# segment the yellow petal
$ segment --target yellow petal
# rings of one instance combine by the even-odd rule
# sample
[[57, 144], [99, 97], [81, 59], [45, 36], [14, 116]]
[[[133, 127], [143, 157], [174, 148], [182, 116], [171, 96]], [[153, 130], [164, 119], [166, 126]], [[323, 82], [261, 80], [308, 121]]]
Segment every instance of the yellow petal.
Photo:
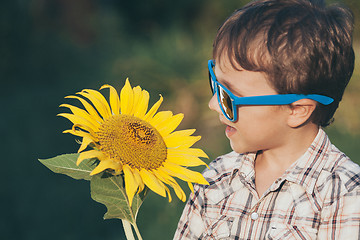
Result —
[[99, 89], [101, 90], [105, 88], [109, 88], [110, 92], [110, 98], [109, 96], [110, 101], [110, 105], [112, 110], [112, 112], [114, 115], [118, 115], [119, 114], [120, 106], [120, 100], [118, 94], [116, 90], [113, 86], [106, 84]]
[[166, 189], [167, 195], [169, 200], [167, 201], [171, 202], [172, 201], [172, 197], [169, 189], [165, 186], [165, 191]]
[[156, 128], [162, 125], [162, 123], [169, 119], [173, 116], [173, 113], [170, 111], [160, 111], [162, 112], [158, 112], [153, 118], [148, 121], [150, 124]]
[[144, 169], [141, 169], [140, 171], [140, 175], [142, 178], [145, 184], [146, 185], [153, 191], [161, 196], [166, 197], [166, 191], [163, 184], [161, 184], [159, 180], [150, 172]]
[[134, 116], [139, 117], [137, 118], [143, 119], [146, 113], [148, 107], [149, 99], [149, 94], [146, 90], [142, 90], [141, 95], [141, 97], [137, 104], [133, 106], [137, 109], [134, 110]]
[[195, 129], [187, 129], [185, 130], [181, 130], [173, 132], [166, 137], [166, 138], [175, 137], [186, 137], [191, 135], [197, 130]]
[[128, 80], [127, 78], [124, 86], [121, 91], [120, 95], [121, 113], [124, 114], [130, 114], [132, 110], [133, 106], [133, 98], [134, 93]]
[[111, 116], [111, 112], [110, 107], [107, 101], [103, 95], [98, 91], [91, 89], [85, 89], [81, 92], [85, 92], [95, 97], [102, 105], [105, 109], [107, 117]]
[[105, 106], [108, 105], [107, 102], [104, 106], [104, 103], [102, 102], [93, 95], [89, 93], [85, 92], [79, 92], [76, 94], [78, 94], [88, 99], [94, 106], [99, 113], [103, 118], [107, 118], [110, 117], [110, 113], [111, 114], [107, 109], [108, 106]]
[[197, 183], [207, 185], [209, 184], [202, 175], [198, 172], [192, 171], [190, 170], [173, 163], [167, 161], [163, 163], [164, 167], [162, 168], [163, 170], [171, 175], [181, 179], [185, 181], [188, 181]]
[[130, 115], [134, 115], [134, 114], [136, 111], [138, 105], [141, 100], [142, 96], [142, 90], [140, 86], [138, 86], [133, 88], [133, 107], [131, 113], [130, 111]]
[[176, 115], [175, 115], [168, 119], [162, 122], [161, 125], [157, 129], [162, 136], [166, 136], [168, 135], [176, 129], [179, 125], [183, 119], [184, 115], [181, 113]]
[[123, 168], [125, 179], [125, 187], [126, 193], [128, 197], [130, 207], [132, 204], [133, 198], [139, 186], [133, 174], [133, 172], [131, 168], [127, 165], [124, 165]]
[[201, 136], [173, 136], [171, 134], [163, 138], [168, 148], [181, 148], [183, 149], [191, 147], [194, 144], [201, 139]]
[[73, 114], [88, 120], [88, 121], [92, 123], [92, 125], [96, 127], [97, 129], [100, 125], [100, 123], [96, 121], [94, 117], [86, 112], [86, 111], [77, 107], [67, 104], [63, 104], [59, 106], [61, 107], [65, 107], [70, 109]]
[[171, 154], [169, 151], [166, 162], [167, 161], [174, 163], [178, 165], [193, 167], [194, 166], [207, 165], [207, 164], [197, 157], [195, 156], [179, 154]]
[[83, 136], [91, 138], [95, 141], [93, 142], [98, 142], [97, 134], [94, 131], [94, 130], [89, 127], [76, 124], [74, 124], [71, 130], [64, 130], [63, 133], [70, 133], [76, 136], [85, 137]]
[[168, 153], [170, 154], [183, 155], [190, 155], [198, 157], [209, 158], [206, 153], [202, 150], [197, 148], [189, 148], [185, 149], [179, 148], [175, 148], [177, 149], [168, 149]]
[[173, 187], [173, 188], [175, 192], [175, 193], [180, 200], [184, 202], [185, 202], [186, 198], [186, 195], [182, 189], [177, 183], [175, 185], [174, 183], [170, 185]]
[[138, 192], [142, 192], [144, 188], [144, 183], [140, 175], [138, 170], [137, 169], [133, 169], [133, 173], [134, 177], [136, 180], [139, 186], [139, 188]]
[[97, 142], [98, 140], [96, 136], [90, 134], [89, 132], [85, 132], [81, 130], [77, 130], [77, 125], [73, 125], [72, 129], [62, 131], [64, 132], [62, 133], [69, 133], [76, 136], [83, 137], [91, 138], [94, 142]]
[[143, 120], [147, 121], [152, 118], [159, 108], [163, 100], [163, 98], [160, 94], [160, 99], [156, 102], [146, 114], [143, 119]]
[[77, 96], [68, 96], [64, 98], [69, 98], [78, 99], [82, 104], [85, 108], [88, 113], [97, 121], [100, 123], [103, 122], [103, 121], [96, 110], [85, 100], [84, 99]]
[[[155, 170], [154, 172], [153, 170], [153, 173], [157, 179], [158, 178], [161, 181], [165, 183], [170, 185], [171, 182], [162, 176]], [[165, 185], [165, 189], [169, 198], [169, 202], [173, 201], [172, 200], [171, 194], [168, 188]]]
[[83, 160], [87, 159], [96, 158], [100, 160], [106, 159], [106, 156], [101, 152], [97, 150], [91, 150], [84, 152], [80, 153], [76, 163], [78, 166]]
[[122, 168], [121, 163], [113, 161], [114, 160], [108, 159], [110, 160], [106, 160], [100, 161], [99, 165], [89, 174], [92, 176], [101, 172], [107, 169], [112, 169], [116, 171], [114, 172], [119, 172], [121, 168]]
[[156, 172], [158, 175], [163, 181], [164, 182], [169, 185], [173, 188], [177, 196], [180, 200], [184, 201], [186, 200], [186, 196], [185, 194], [174, 178], [173, 178], [169, 175], [160, 169], [157, 169]]
[[194, 188], [192, 183], [191, 182], [187, 182], [189, 187], [192, 193], [193, 191], [194, 193]]
[[76, 115], [65, 113], [61, 113], [56, 116], [61, 116], [66, 118], [71, 121], [74, 125], [76, 125], [80, 127], [83, 127], [91, 129], [94, 133], [95, 132], [99, 129], [97, 127], [93, 125], [90, 121], [82, 117]]
[[88, 145], [94, 142], [91, 138], [87, 137], [83, 137], [81, 145], [78, 151], [78, 153], [81, 152], [86, 149]]

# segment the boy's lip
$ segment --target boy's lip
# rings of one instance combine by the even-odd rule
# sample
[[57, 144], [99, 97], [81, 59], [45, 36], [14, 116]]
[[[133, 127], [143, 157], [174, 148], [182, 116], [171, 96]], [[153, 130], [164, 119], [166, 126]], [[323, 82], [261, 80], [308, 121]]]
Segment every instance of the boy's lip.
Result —
[[237, 129], [226, 121], [226, 119], [225, 119], [220, 116], [220, 122], [226, 126], [225, 133], [228, 138], [230, 138], [230, 136], [234, 134], [237, 130]]
[[226, 134], [228, 137], [237, 131], [236, 130], [234, 127], [227, 125], [226, 128], [225, 133], [226, 131]]

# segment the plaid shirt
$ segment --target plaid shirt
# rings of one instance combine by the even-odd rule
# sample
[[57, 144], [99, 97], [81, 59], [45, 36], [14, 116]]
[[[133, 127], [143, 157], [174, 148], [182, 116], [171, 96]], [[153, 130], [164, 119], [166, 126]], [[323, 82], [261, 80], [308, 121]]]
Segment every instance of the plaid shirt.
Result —
[[197, 185], [186, 205], [178, 225], [174, 239], [269, 239], [360, 239], [360, 167], [354, 163], [343, 153], [331, 144], [325, 132], [320, 129], [318, 134], [306, 153], [301, 157], [259, 198], [255, 186], [255, 175], [254, 166], [255, 154], [238, 154], [233, 152], [218, 158], [210, 164], [210, 169], [205, 170], [203, 174], [210, 184], [209, 186]]

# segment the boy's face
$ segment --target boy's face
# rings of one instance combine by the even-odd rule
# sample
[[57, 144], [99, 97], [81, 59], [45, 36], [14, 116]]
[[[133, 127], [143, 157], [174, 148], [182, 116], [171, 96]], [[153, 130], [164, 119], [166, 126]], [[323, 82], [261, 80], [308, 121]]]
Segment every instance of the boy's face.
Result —
[[[238, 120], [235, 122], [228, 121], [223, 114], [218, 103], [216, 94], [209, 101], [209, 108], [219, 113], [220, 121], [227, 126], [225, 132], [230, 141], [231, 146], [234, 151], [239, 153], [254, 152], [261, 150], [267, 150], [281, 147], [286, 140], [285, 135], [290, 127], [287, 124], [287, 117], [289, 113], [289, 107], [285, 106], [238, 106]], [[231, 91], [236, 96], [241, 97], [267, 95], [278, 94], [268, 83], [264, 74], [259, 72], [253, 72], [245, 70], [240, 70], [233, 69], [229, 61], [222, 58], [219, 64], [215, 64], [215, 73], [217, 80]]]

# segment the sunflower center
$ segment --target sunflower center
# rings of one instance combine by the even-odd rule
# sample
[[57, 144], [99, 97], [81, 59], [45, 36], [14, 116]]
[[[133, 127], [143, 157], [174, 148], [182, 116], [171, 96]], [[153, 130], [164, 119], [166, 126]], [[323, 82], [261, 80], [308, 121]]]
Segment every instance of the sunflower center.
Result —
[[99, 129], [98, 135], [100, 146], [100, 150], [114, 160], [119, 161], [123, 164], [127, 164], [134, 168], [140, 169], [144, 168], [148, 170], [155, 169], [161, 166], [167, 157], [167, 149], [164, 140], [158, 131], [146, 121], [136, 117], [128, 115], [115, 115], [107, 119], [106, 119]]

